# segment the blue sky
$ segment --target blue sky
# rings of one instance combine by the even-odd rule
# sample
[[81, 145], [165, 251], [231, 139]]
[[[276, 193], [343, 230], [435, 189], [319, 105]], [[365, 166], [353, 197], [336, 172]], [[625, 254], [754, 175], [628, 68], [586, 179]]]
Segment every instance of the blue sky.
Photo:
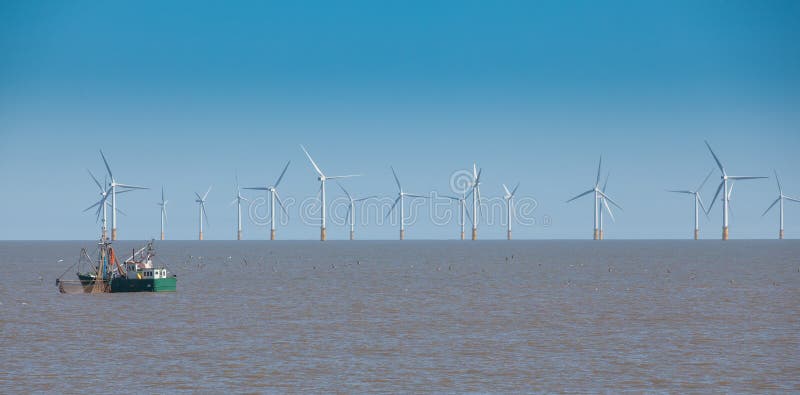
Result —
[[[315, 196], [318, 184], [298, 145], [304, 143], [327, 173], [364, 173], [346, 183], [354, 194], [390, 196], [396, 193], [389, 166], [395, 167], [408, 191], [449, 193], [450, 175], [477, 162], [484, 170], [483, 196], [501, 196], [501, 183], [521, 183], [518, 196], [537, 200], [536, 225], [515, 225], [516, 238], [591, 238], [592, 199], [565, 204], [565, 200], [591, 187], [600, 153], [610, 174], [608, 191], [624, 208], [606, 228], [606, 238], [681, 238], [691, 236], [691, 200], [663, 191], [695, 187], [714, 165], [702, 141], [708, 139], [733, 175], [769, 175], [777, 168], [787, 194], [800, 195], [800, 132], [800, 3], [791, 1], [593, 1], [255, 2], [101, 2], [11, 1], [0, 4], [0, 204], [0, 239], [90, 239], [98, 234], [94, 216], [80, 212], [96, 200], [98, 192], [85, 171], [104, 172], [98, 149], [106, 151], [118, 181], [149, 186], [154, 189], [120, 196], [119, 232], [122, 239], [157, 237], [159, 188], [164, 185], [169, 201], [168, 238], [193, 239], [197, 232], [197, 208], [192, 194], [215, 186], [209, 195], [207, 239], [229, 239], [235, 236], [235, 213], [230, 205], [236, 171], [244, 187], [273, 182], [286, 161], [293, 160], [281, 189], [282, 196], [300, 200]], [[772, 179], [738, 184], [732, 200], [732, 238], [773, 238], [777, 233], [777, 212], [760, 217], [778, 193]], [[457, 237], [457, 223], [444, 226], [431, 223], [425, 210], [407, 231], [408, 239]], [[318, 226], [302, 222], [293, 211], [288, 224], [279, 226], [279, 238], [317, 239]], [[377, 225], [373, 223], [356, 231], [361, 239], [396, 239], [397, 226]], [[800, 238], [800, 204], [786, 203], [786, 237]], [[717, 209], [701, 224], [703, 237], [719, 238], [721, 212]], [[245, 223], [245, 239], [265, 239], [267, 227]], [[484, 238], [504, 238], [505, 227], [494, 224], [479, 231]], [[329, 224], [330, 239], [346, 238], [345, 227]], [[716, 185], [711, 179], [703, 192], [709, 201]], [[342, 194], [331, 184], [330, 201]]]

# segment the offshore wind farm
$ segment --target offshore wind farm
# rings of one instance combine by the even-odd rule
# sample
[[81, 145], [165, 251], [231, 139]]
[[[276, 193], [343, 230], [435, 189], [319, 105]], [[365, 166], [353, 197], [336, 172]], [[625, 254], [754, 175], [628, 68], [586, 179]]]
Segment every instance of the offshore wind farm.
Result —
[[800, 10], [799, 1], [704, 0], [575, 2], [418, 0], [383, 2], [357, 0], [285, 2], [123, 1], [52, 2], [9, 0], [0, 2], [0, 248], [0, 393], [800, 393], [800, 329], [797, 311], [800, 268]]
[[[303, 145], [299, 146], [305, 155], [320, 184], [319, 192], [312, 202], [319, 206], [320, 240], [327, 240], [328, 202], [325, 186], [326, 181], [334, 179], [345, 197], [346, 211], [342, 225], [349, 226], [349, 240], [355, 240], [355, 214], [360, 205], [362, 209], [372, 201], [385, 221], [394, 215], [399, 225], [399, 240], [404, 240], [408, 220], [419, 221], [416, 215], [409, 216], [405, 207], [415, 199], [452, 201], [458, 203], [458, 215], [449, 216], [450, 221], [456, 221], [461, 229], [460, 239], [464, 240], [465, 217], [472, 222], [472, 240], [478, 240], [478, 223], [491, 209], [481, 195], [480, 188], [483, 171], [474, 163], [460, 196], [438, 196], [435, 192], [411, 194], [405, 191], [394, 168], [390, 166], [391, 176], [397, 188], [395, 196], [387, 208], [377, 205], [382, 198], [375, 190], [371, 196], [354, 199], [343, 185], [344, 180], [362, 175], [326, 176]], [[694, 206], [694, 240], [700, 240], [700, 211], [708, 218], [716, 200], [720, 198], [722, 209], [722, 240], [728, 240], [729, 234], [728, 221], [734, 181], [754, 180], [769, 178], [764, 176], [729, 176], [722, 163], [706, 140], [705, 144], [719, 171], [720, 181], [710, 205], [706, 208], [701, 197], [701, 191], [715, 170], [710, 171], [696, 189], [688, 190], [667, 190], [671, 193], [692, 195]], [[262, 191], [266, 193], [269, 233], [269, 240], [276, 240], [276, 219], [279, 215], [288, 220], [289, 212], [277, 189], [286, 175], [292, 160], [287, 160], [274, 183], [263, 186], [240, 188], [238, 175], [235, 175], [235, 197], [231, 204], [236, 206], [235, 216], [236, 220], [235, 239], [242, 240], [242, 202], [254, 203], [255, 197], [246, 198], [242, 194], [242, 189], [252, 191]], [[116, 206], [116, 195], [136, 190], [148, 189], [144, 187], [116, 183], [104, 153], [100, 150], [100, 155], [107, 172], [104, 183], [100, 183], [92, 171], [88, 170], [91, 181], [99, 188], [101, 199], [82, 211], [94, 210], [95, 220], [100, 223], [100, 238], [106, 239], [106, 207], [112, 211], [112, 224], [111, 241], [116, 239], [116, 213], [123, 213]], [[609, 172], [601, 184], [603, 159], [601, 155], [598, 164], [594, 187], [566, 201], [570, 203], [590, 194], [594, 198], [593, 229], [592, 240], [605, 240], [604, 213], [613, 221], [617, 221], [610, 207], [623, 208], [607, 194]], [[512, 240], [511, 225], [518, 217], [513, 203], [519, 184], [512, 189], [501, 183], [505, 205], [505, 223], [507, 240]], [[763, 212], [763, 217], [774, 205], [779, 204], [780, 225], [778, 239], [784, 239], [784, 200], [797, 202], [797, 199], [783, 194], [783, 190], [776, 172], [774, 172], [780, 196]], [[204, 239], [203, 226], [208, 224], [206, 202], [211, 186], [202, 196], [195, 192], [195, 201], [198, 205], [199, 241]], [[163, 186], [161, 192], [160, 239], [165, 240], [166, 203]], [[472, 201], [471, 211], [467, 210], [467, 201], [470, 197]], [[363, 231], [370, 231], [367, 226]], [[536, 180], [525, 180], [532, 183]]]

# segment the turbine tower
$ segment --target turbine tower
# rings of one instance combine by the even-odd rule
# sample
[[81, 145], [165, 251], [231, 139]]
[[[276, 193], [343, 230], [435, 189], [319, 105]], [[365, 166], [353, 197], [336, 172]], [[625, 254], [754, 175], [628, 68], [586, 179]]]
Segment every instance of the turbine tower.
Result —
[[161, 200], [158, 204], [161, 208], [161, 228], [160, 239], [165, 241], [165, 225], [167, 221], [167, 217], [166, 206], [168, 202], [165, 198], [164, 189], [162, 185], [161, 194]]
[[712, 174], [714, 170], [712, 169], [705, 178], [699, 186], [694, 190], [668, 190], [668, 192], [692, 195], [694, 202], [694, 240], [699, 240], [699, 210], [701, 207], [703, 211], [708, 217], [708, 214], [700, 195], [700, 191], [707, 181]]
[[271, 228], [270, 235], [270, 240], [275, 240], [276, 235], [275, 218], [275, 207], [276, 199], [284, 213], [284, 214], [288, 216], [288, 212], [278, 194], [277, 188], [285, 174], [291, 162], [290, 160], [286, 164], [283, 170], [277, 180], [273, 185], [264, 187], [249, 187], [244, 189], [253, 190], [258, 190], [267, 191], [270, 204], [270, 224]]
[[769, 177], [757, 176], [729, 176], [721, 162], [712, 149], [707, 141], [704, 141], [713, 158], [721, 172], [721, 181], [716, 192], [708, 211], [710, 212], [721, 190], [725, 190], [723, 197], [723, 217], [722, 240], [728, 240], [729, 236], [729, 207], [730, 195], [732, 191], [732, 184], [729, 190], [727, 182], [735, 180], [763, 179]]
[[365, 201], [376, 197], [377, 196], [372, 196], [356, 199], [353, 198], [348, 192], [341, 184], [337, 182], [337, 184], [340, 188], [345, 194], [349, 200], [348, 211], [346, 215], [348, 221], [350, 225], [350, 240], [354, 240], [355, 216], [355, 203]]
[[780, 203], [779, 208], [779, 217], [780, 215], [779, 224], [779, 239], [784, 239], [784, 200], [789, 200], [795, 202], [800, 202], [800, 200], [783, 194], [781, 184], [777, 173], [775, 170], [775, 175], [777, 183], [778, 189], [779, 194], [777, 199], [766, 209], [762, 215], [762, 217], [768, 213], [776, 204]]
[[206, 192], [202, 197], [197, 193], [195, 192], [196, 197], [196, 201], [199, 207], [199, 240], [203, 240], [203, 222], [204, 216], [207, 223], [208, 221], [205, 206], [206, 199], [211, 189], [211, 185]]
[[571, 202], [590, 193], [594, 193], [594, 210], [593, 217], [594, 225], [593, 240], [599, 240], [600, 238], [599, 219], [600, 221], [599, 206], [601, 197], [605, 198], [613, 205], [622, 210], [622, 208], [602, 191], [599, 187], [599, 185], [602, 163], [602, 155], [599, 161], [596, 181], [594, 187], [568, 200], [567, 203]]
[[345, 178], [356, 177], [360, 175], [329, 176], [325, 176], [325, 175], [314, 161], [304, 146], [301, 145], [300, 147], [308, 158], [314, 169], [318, 175], [318, 179], [320, 182], [321, 210], [321, 218], [320, 241], [326, 241], [326, 206], [325, 183], [327, 180], [331, 180]]
[[444, 196], [447, 198], [458, 202], [460, 210], [459, 224], [460, 226], [460, 239], [465, 241], [465, 215], [472, 220], [468, 210], [466, 210], [466, 199], [469, 194], [462, 193], [462, 197], [448, 196]]
[[479, 189], [482, 170], [478, 170], [475, 163], [473, 163], [473, 174], [472, 188], [471, 192], [473, 200], [472, 236], [472, 240], [477, 240], [477, 228], [479, 217], [480, 211], [480, 189]]
[[507, 212], [507, 239], [512, 241], [512, 221], [513, 203], [513, 199], [517, 190], [519, 186], [519, 183], [517, 183], [513, 190], [509, 191], [509, 190], [505, 184], [502, 184], [505, 194], [504, 199], [506, 200]]
[[242, 236], [242, 226], [241, 203], [243, 201], [249, 201], [241, 195], [241, 191], [238, 179], [238, 175], [236, 175], [236, 195], [235, 199], [231, 203], [231, 205], [236, 204], [237, 206], [237, 240], [241, 240]]
[[411, 194], [404, 192], [396, 173], [392, 166], [391, 168], [394, 178], [398, 188], [398, 195], [386, 216], [387, 219], [399, 202], [400, 204], [400, 228], [399, 239], [404, 241], [405, 229], [404, 206], [404, 197], [419, 198], [427, 199], [427, 197], [419, 195]]
[[149, 189], [144, 187], [129, 185], [118, 183], [114, 177], [107, 160], [104, 154], [101, 149], [100, 153], [105, 165], [108, 175], [111, 180], [110, 187], [111, 191], [112, 217], [112, 226], [111, 239], [116, 241], [117, 237], [117, 226], [116, 215], [117, 211], [116, 202], [117, 187], [129, 190], [140, 189]]

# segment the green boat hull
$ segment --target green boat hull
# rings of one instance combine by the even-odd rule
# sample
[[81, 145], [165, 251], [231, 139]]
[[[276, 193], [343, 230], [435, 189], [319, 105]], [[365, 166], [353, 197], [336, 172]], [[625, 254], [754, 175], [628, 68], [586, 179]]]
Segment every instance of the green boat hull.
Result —
[[112, 279], [110, 286], [112, 293], [125, 292], [176, 292], [177, 277], [173, 277], [154, 279], [130, 279], [119, 277]]

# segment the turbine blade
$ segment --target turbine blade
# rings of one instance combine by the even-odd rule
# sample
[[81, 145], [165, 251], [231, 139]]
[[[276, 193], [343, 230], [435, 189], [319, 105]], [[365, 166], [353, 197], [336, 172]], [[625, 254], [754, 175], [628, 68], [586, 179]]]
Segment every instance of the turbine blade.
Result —
[[276, 199], [279, 205], [286, 216], [288, 217], [288, 212], [283, 203], [277, 191], [278, 190], [273, 191], [274, 194], [275, 192]]
[[351, 196], [345, 188], [337, 181], [336, 182], [336, 183], [339, 187], [345, 194], [348, 198], [348, 199], [352, 201], [353, 200]]
[[402, 190], [402, 188], [397, 175], [395, 171], [391, 165], [390, 168], [392, 172], [397, 185], [399, 190]]
[[359, 202], [368, 200], [373, 199], [378, 197], [374, 195], [372, 196], [365, 197], [363, 198], [355, 199], [354, 202]]
[[759, 179], [766, 179], [769, 177], [761, 176], [728, 176], [728, 179], [735, 180], [740, 180]]
[[707, 218], [709, 217], [708, 214], [709, 210], [706, 210], [705, 206], [699, 193], [696, 193], [696, 197], [700, 206], [702, 209], [704, 213]]
[[197, 192], [194, 192], [197, 198], [197, 201], [200, 202], [203, 200]]
[[610, 172], [608, 172], [606, 177], [602, 188], [602, 191], [606, 191], [608, 182], [610, 176]]
[[608, 204], [608, 200], [607, 198], [603, 198], [602, 200], [605, 208], [612, 220], [612, 222], [615, 222], [615, 219], [613, 214]]
[[209, 186], [209, 187], [206, 192], [203, 196], [202, 200], [205, 201], [209, 193], [212, 188], [212, 186]]
[[505, 192], [507, 197], [508, 197], [512, 194], [511, 193], [505, 184], [502, 184], [502, 186]]
[[712, 174], [713, 174], [714, 170], [713, 167], [711, 170], [700, 185], [697, 187], [696, 191], [700, 191]]
[[347, 178], [359, 177], [362, 175], [358, 174], [354, 174], [356, 175], [346, 175], [338, 176], [326, 177], [327, 180], [331, 180]]
[[266, 187], [244, 187], [246, 188], [241, 188], [247, 190], [252, 190], [267, 191], [270, 189]]
[[795, 198], [787, 196], [784, 196], [784, 198], [791, 201], [800, 203], [800, 199]]
[[783, 195], [782, 190], [782, 188], [779, 177], [776, 170], [773, 170], [775, 175], [776, 180], [779, 192], [779, 195]]
[[594, 189], [591, 189], [578, 195], [566, 201], [566, 203], [568, 203], [586, 195], [590, 193], [594, 192]]
[[520, 183], [519, 181], [511, 192], [510, 196], [511, 194], [512, 198], [516, 193], [516, 192], [520, 185]]
[[599, 187], [600, 180], [601, 174], [602, 159], [602, 155], [601, 154], [599, 161], [597, 173], [595, 186], [598, 187]]
[[300, 145], [301, 149], [302, 149], [314, 168], [318, 174], [319, 176], [324, 177], [323, 173], [310, 155], [303, 145]]
[[204, 203], [205, 202], [202, 202], [200, 203], [202, 212], [206, 222], [206, 225], [210, 225], [206, 211], [206, 209]]
[[415, 198], [419, 198], [428, 199], [429, 197], [427, 196], [411, 194], [404, 194], [405, 196]]
[[693, 191], [685, 190], [667, 190], [667, 192], [677, 193], [686, 194], [694, 194], [694, 192]]
[[89, 169], [87, 169], [87, 171], [93, 180], [101, 191], [101, 192], [105, 190], [105, 189], [100, 183], [97, 179]]
[[129, 189], [149, 189], [148, 187], [144, 187], [131, 185], [121, 184], [117, 183], [116, 186]]
[[400, 200], [402, 196], [398, 196], [391, 207], [384, 219], [385, 220], [389, 217]]
[[766, 215], [770, 210], [771, 209], [779, 202], [781, 198], [779, 197], [762, 213], [762, 217]]
[[103, 203], [103, 199], [101, 199], [101, 200], [97, 202], [83, 210], [83, 212], [89, 211], [91, 209], [95, 207], [96, 207], [102, 203]]
[[706, 139], [705, 141], [704, 141], [708, 149], [712, 155], [719, 168], [723, 175], [726, 175], [726, 173], [723, 166], [718, 158], [710, 146], [710, 145]]
[[464, 204], [464, 212], [471, 223], [472, 222], [473, 222], [471, 214], [470, 215], [469, 210], [466, 209], [466, 202], [462, 200], [461, 203], [463, 206]]
[[345, 216], [346, 222], [346, 224], [350, 224], [350, 214], [353, 209], [353, 204], [351, 200], [351, 203], [348, 205], [348, 209]]
[[598, 191], [598, 195], [599, 193], [603, 198], [608, 200], [613, 205], [623, 211], [624, 211], [620, 205], [619, 205], [612, 199], [601, 191]]
[[161, 196], [162, 204], [165, 203], [164, 188], [162, 185], [161, 192]]
[[276, 188], [277, 188], [285, 174], [291, 162], [292, 161], [288, 161], [285, 166], [279, 177], [275, 183], [273, 187]]
[[714, 205], [720, 193], [722, 188], [723, 188], [724, 182], [720, 182], [720, 183], [712, 201], [711, 205], [709, 207], [707, 212], [710, 212]]
[[112, 172], [105, 156], [102, 150], [100, 150], [100, 153], [103, 160], [109, 176], [113, 180], [114, 178]]

